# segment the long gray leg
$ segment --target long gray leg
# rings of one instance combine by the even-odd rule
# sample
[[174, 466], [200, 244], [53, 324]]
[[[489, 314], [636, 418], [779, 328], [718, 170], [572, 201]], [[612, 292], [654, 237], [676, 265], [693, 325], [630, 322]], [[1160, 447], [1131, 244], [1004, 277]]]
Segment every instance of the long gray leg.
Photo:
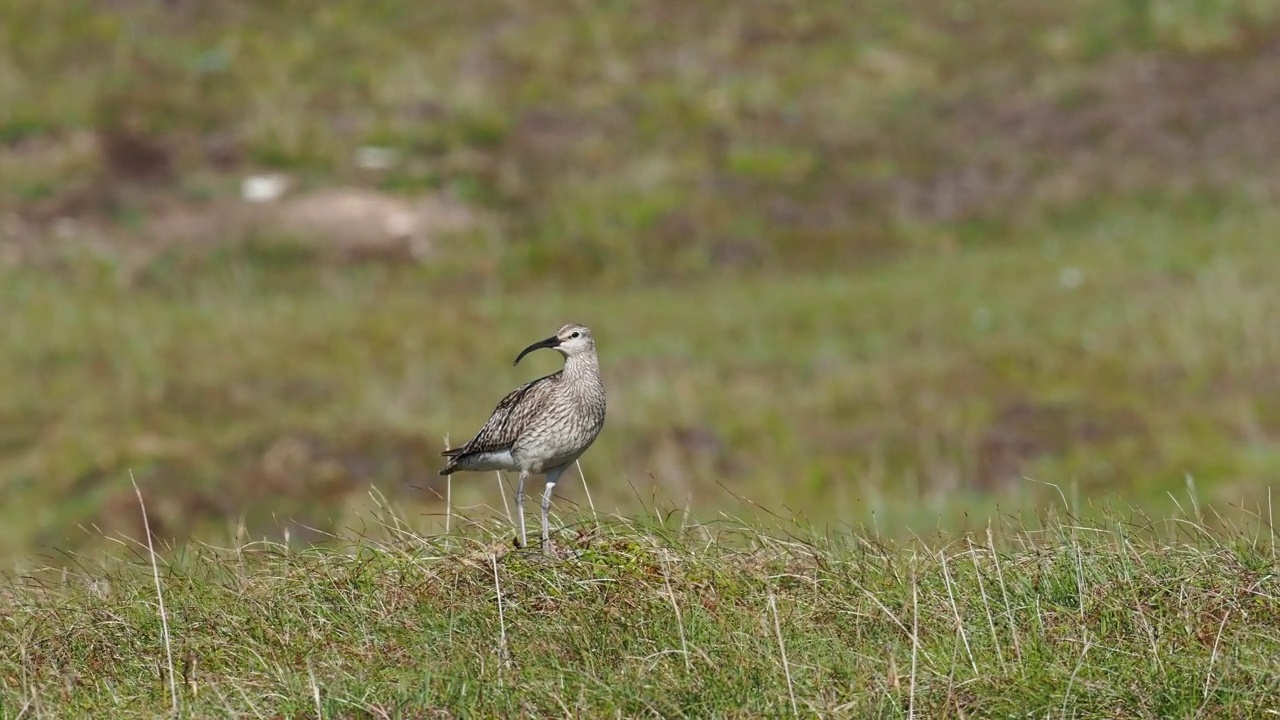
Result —
[[548, 549], [550, 541], [549, 534], [549, 514], [551, 499], [555, 485], [565, 470], [567, 466], [562, 466], [549, 470], [546, 474], [546, 482], [541, 505], [542, 533], [542, 538], [544, 549]]
[[525, 500], [524, 487], [529, 472], [522, 470], [519, 476], [517, 489], [515, 497], [519, 519], [520, 535], [520, 547], [527, 547], [526, 526], [524, 512], [524, 498]]

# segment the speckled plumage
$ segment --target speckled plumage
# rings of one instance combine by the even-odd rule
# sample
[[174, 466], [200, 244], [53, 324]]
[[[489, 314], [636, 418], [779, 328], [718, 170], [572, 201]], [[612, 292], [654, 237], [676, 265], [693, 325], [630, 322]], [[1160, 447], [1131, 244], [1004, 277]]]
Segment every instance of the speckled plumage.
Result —
[[553, 336], [528, 347], [515, 359], [517, 364], [524, 355], [538, 348], [553, 348], [565, 356], [564, 369], [521, 386], [503, 398], [475, 437], [460, 447], [443, 452], [449, 459], [441, 474], [446, 475], [458, 471], [482, 471], [499, 470], [520, 471], [520, 478], [516, 498], [520, 521], [522, 545], [526, 542], [523, 508], [523, 484], [530, 474], [543, 474], [547, 477], [542, 506], [542, 533], [544, 544], [550, 539], [548, 515], [551, 494], [562, 473], [586, 451], [598, 436], [603, 426], [606, 408], [605, 395], [591, 331], [583, 325], [570, 323], [564, 326]]

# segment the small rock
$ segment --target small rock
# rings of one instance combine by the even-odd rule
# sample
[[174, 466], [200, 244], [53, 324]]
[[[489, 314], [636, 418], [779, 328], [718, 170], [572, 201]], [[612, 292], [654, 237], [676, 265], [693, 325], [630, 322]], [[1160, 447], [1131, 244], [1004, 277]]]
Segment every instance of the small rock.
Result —
[[288, 180], [285, 176], [277, 174], [247, 176], [242, 182], [241, 188], [242, 196], [247, 202], [262, 203], [272, 202], [279, 199], [288, 188]]

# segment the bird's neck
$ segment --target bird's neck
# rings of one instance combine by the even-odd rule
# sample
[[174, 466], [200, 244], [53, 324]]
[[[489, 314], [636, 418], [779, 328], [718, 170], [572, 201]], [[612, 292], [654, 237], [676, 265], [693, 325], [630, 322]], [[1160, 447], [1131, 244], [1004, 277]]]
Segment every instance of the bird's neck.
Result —
[[588, 352], [566, 358], [563, 373], [565, 380], [575, 383], [590, 382], [599, 383], [599, 366], [597, 357], [594, 352]]

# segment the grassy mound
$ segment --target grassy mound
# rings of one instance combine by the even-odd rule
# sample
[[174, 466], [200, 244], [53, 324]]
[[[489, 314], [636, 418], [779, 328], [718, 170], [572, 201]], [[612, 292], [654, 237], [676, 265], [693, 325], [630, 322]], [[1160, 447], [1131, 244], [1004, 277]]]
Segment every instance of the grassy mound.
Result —
[[[0, 616], [0, 704], [9, 716], [154, 716], [177, 704], [182, 716], [335, 717], [575, 716], [930, 716], [1245, 717], [1280, 704], [1273, 659], [1280, 653], [1280, 586], [1274, 537], [1263, 520], [1217, 534], [1191, 518], [1156, 522], [1128, 517], [1084, 525], [1050, 515], [1033, 526], [1006, 526], [967, 535], [892, 543], [868, 534], [800, 527], [770, 535], [738, 523], [591, 521], [561, 531], [556, 557], [509, 549], [507, 528], [471, 527], [461, 534], [428, 538], [406, 532], [394, 518], [349, 548], [297, 552], [269, 543], [191, 547], [153, 573], [146, 547], [134, 544], [126, 556], [9, 586]], [[164, 617], [158, 612], [157, 583], [163, 594]]]

